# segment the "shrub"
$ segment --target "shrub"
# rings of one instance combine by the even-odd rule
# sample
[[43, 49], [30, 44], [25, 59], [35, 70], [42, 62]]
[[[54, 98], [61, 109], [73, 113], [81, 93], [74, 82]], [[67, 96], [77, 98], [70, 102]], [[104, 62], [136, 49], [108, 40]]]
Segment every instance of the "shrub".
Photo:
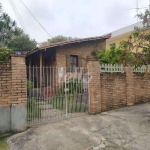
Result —
[[[53, 107], [53, 109], [65, 110], [66, 108], [66, 98], [67, 98], [67, 101], [68, 113], [81, 112], [86, 111], [87, 107], [86, 104], [82, 104], [82, 103], [77, 101], [78, 95], [80, 93], [82, 93], [82, 84], [81, 80], [80, 80], [76, 78], [73, 78], [71, 79], [67, 82], [62, 84], [61, 88], [59, 89], [58, 94], [54, 97], [48, 100], [48, 104], [51, 104]], [[67, 90], [66, 94], [68, 95], [66, 95], [67, 97], [66, 96], [65, 98], [65, 86]]]
[[27, 82], [27, 90], [28, 94], [29, 92], [34, 86], [33, 82], [29, 80]]
[[28, 118], [31, 118], [29, 119], [34, 118], [40, 118], [41, 116], [41, 109], [37, 103], [35, 99], [28, 99], [27, 102], [27, 110]]
[[0, 50], [0, 61], [7, 62], [10, 60], [10, 56], [9, 58], [10, 54], [9, 56], [11, 50], [4, 47], [1, 47]]
[[[79, 102], [77, 102], [77, 94], [76, 96], [74, 95], [68, 94], [67, 97], [67, 101], [68, 113], [83, 112], [87, 111], [87, 107], [86, 104]], [[50, 103], [53, 107], [53, 109], [66, 110], [66, 99], [64, 95], [62, 95], [60, 96], [54, 97], [49, 100], [48, 103], [49, 105]]]
[[82, 84], [81, 80], [80, 80], [76, 78], [75, 79], [73, 78], [71, 79], [70, 80], [70, 81], [65, 83], [64, 82], [62, 86], [59, 90], [60, 95], [61, 94], [65, 94], [65, 88], [66, 86], [67, 94], [71, 94], [80, 93], [82, 90]]

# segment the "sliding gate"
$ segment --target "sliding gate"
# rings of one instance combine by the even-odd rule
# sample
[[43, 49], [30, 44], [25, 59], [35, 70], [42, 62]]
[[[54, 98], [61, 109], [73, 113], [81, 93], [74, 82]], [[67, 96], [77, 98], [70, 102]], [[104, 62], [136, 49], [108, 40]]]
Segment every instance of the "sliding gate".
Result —
[[30, 65], [27, 69], [27, 114], [28, 124], [29, 126], [34, 125], [45, 123], [53, 121], [72, 117], [84, 115], [88, 110], [88, 71], [86, 68], [69, 68], [47, 67], [40, 67], [34, 66], [30, 67]]

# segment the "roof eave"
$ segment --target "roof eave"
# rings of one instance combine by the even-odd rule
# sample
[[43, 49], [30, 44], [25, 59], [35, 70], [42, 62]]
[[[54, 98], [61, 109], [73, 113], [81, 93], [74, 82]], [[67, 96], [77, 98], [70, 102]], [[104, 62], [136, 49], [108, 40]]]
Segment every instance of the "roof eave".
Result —
[[105, 40], [110, 38], [111, 36], [111, 34], [107, 34], [107, 35], [97, 37], [93, 37], [89, 38], [81, 39], [69, 41], [67, 41], [56, 43], [53, 44], [40, 47], [38, 47], [35, 49], [34, 49], [27, 53], [27, 56], [32, 54], [38, 51], [47, 49], [48, 48], [52, 48], [66, 45], [78, 43], [90, 41], [99, 40]]

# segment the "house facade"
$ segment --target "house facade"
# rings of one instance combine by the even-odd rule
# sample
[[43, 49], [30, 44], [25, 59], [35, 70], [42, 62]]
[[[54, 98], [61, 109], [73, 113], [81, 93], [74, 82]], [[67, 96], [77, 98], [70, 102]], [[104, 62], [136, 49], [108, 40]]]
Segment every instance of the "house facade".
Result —
[[[106, 49], [108, 49], [112, 46], [118, 47], [120, 44], [120, 42], [125, 41], [128, 39], [128, 38], [132, 33], [135, 29], [136, 27], [141, 28], [143, 28], [143, 24], [142, 22], [138, 22], [138, 23], [133, 24], [117, 30], [112, 32], [111, 33], [111, 38], [107, 39], [106, 42]], [[147, 30], [148, 33], [150, 31], [148, 27]], [[135, 49], [134, 51], [136, 51]]]
[[106, 49], [106, 39], [110, 38], [111, 35], [109, 34], [106, 35], [97, 37], [93, 37], [89, 38], [75, 40], [56, 43], [50, 45], [44, 46], [39, 47], [28, 52], [26, 58], [26, 65], [29, 66], [43, 66], [41, 65], [48, 66], [67, 67], [83, 67], [85, 64], [85, 60], [84, 60], [87, 56], [91, 56], [91, 53], [96, 50], [101, 50]]
[[[47, 83], [49, 87], [51, 84], [55, 85], [54, 80], [56, 81], [57, 71], [58, 68], [66, 68], [66, 70], [72, 72], [79, 68], [87, 67], [86, 66], [86, 57], [91, 56], [93, 51], [106, 49], [106, 39], [110, 38], [111, 34], [107, 34], [107, 35], [96, 37], [87, 38], [74, 40], [72, 41], [68, 41], [56, 43], [50, 45], [44, 46], [39, 47], [28, 52], [26, 57], [27, 75], [28, 80], [35, 82], [39, 86], [37, 87], [41, 87]], [[46, 73], [48, 77], [50, 76], [52, 77], [50, 81], [50, 79], [46, 79], [47, 77], [45, 77]], [[57, 66], [57, 69], [53, 69], [56, 68]]]

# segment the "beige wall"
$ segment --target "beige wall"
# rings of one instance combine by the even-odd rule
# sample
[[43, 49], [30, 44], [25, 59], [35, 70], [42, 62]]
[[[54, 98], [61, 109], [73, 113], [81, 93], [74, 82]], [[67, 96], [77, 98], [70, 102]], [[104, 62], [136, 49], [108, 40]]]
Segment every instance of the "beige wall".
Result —
[[[109, 49], [110, 48], [110, 44], [111, 44], [115, 43], [117, 48], [120, 44], [120, 42], [125, 41], [129, 38], [128, 37], [133, 33], [131, 32], [128, 33], [124, 34], [114, 37], [111, 38], [106, 40], [106, 49]], [[148, 33], [150, 32], [150, 31], [150, 29], [145, 32]], [[140, 49], [137, 51], [141, 51], [143, 49]], [[132, 50], [135, 52], [136, 50], [137, 49]]]
[[114, 38], [109, 38], [111, 39], [106, 40], [106, 49], [109, 49], [110, 48], [110, 44], [111, 44], [115, 43], [117, 48], [119, 46], [121, 41], [123, 41], [127, 40], [130, 34], [126, 34], [126, 35], [119, 36]]

